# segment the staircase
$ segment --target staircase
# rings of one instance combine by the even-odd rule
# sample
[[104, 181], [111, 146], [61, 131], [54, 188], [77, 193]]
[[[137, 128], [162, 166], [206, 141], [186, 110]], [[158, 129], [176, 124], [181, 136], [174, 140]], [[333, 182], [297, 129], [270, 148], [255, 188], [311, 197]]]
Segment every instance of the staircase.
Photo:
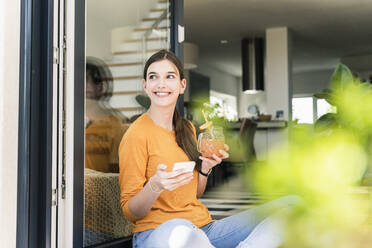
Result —
[[170, 46], [169, 39], [170, 35], [169, 0], [158, 0], [155, 7], [151, 9], [146, 18], [143, 18], [132, 30], [128, 38], [121, 42], [118, 49], [113, 53], [111, 61], [106, 61], [112, 73], [113, 79], [113, 95], [110, 100], [110, 104], [113, 108], [122, 112], [125, 116], [129, 118], [135, 115], [143, 113], [144, 109], [136, 102], [135, 97], [139, 94], [144, 94], [142, 86], [143, 68], [146, 61], [152, 54], [162, 49], [168, 49]]

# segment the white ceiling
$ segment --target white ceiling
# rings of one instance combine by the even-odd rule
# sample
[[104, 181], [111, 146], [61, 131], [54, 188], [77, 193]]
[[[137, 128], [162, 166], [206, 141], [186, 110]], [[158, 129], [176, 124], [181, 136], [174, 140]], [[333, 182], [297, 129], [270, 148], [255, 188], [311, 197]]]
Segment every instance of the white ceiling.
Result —
[[[200, 48], [201, 60], [213, 66], [237, 76], [241, 76], [240, 47], [240, 40], [245, 37], [263, 37], [266, 29], [271, 27], [288, 26], [293, 32], [293, 66], [295, 72], [332, 68], [339, 62], [341, 57], [372, 54], [372, 0], [184, 0], [185, 12], [184, 16], [185, 20], [186, 40], [198, 44]], [[227, 40], [230, 42], [224, 45], [220, 44], [220, 40]]]

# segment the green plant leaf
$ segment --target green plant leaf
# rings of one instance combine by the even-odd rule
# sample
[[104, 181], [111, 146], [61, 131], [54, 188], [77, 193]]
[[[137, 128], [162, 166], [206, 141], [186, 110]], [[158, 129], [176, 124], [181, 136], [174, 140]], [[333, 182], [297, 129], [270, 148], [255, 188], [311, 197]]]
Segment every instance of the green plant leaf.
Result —
[[138, 95], [135, 98], [138, 103], [143, 107], [146, 109], [148, 109], [150, 107], [151, 103], [151, 101], [149, 97], [145, 95], [140, 95], [142, 94]]
[[314, 94], [313, 96], [318, 99], [322, 99], [326, 100], [329, 104], [334, 105], [335, 105], [333, 99], [332, 100], [333, 92], [331, 89], [323, 89], [322, 92]]
[[333, 128], [338, 124], [338, 119], [337, 114], [333, 113], [327, 113], [319, 118], [316, 122], [315, 124], [315, 128], [317, 131], [321, 131]]
[[327, 89], [323, 89], [322, 92], [323, 93], [331, 94], [334, 92], [330, 89], [326, 88]]
[[364, 90], [368, 91], [372, 91], [372, 84], [368, 82], [361, 82], [361, 86]]
[[315, 97], [319, 99], [327, 99], [331, 96], [327, 93], [315, 93], [314, 96]]
[[349, 68], [345, 65], [343, 64], [339, 64], [332, 75], [331, 84], [332, 89], [337, 90], [341, 90], [345, 88], [348, 84], [353, 83], [354, 79], [352, 73]]

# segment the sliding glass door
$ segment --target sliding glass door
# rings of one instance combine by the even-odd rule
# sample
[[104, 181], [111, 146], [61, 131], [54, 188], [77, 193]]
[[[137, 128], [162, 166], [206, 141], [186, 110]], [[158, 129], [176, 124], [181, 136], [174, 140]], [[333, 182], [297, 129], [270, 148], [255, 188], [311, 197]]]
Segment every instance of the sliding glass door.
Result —
[[[160, 49], [171, 49], [183, 60], [183, 49], [183, 1], [157, 0], [145, 0], [137, 1], [125, 0], [119, 1], [113, 0], [101, 1], [97, 0], [81, 1], [66, 1], [65, 23], [66, 57], [66, 75], [64, 88], [65, 126], [64, 152], [65, 156], [64, 179], [65, 197], [59, 209], [58, 246], [63, 247], [131, 247], [131, 224], [124, 218], [120, 206], [120, 191], [118, 183], [119, 170], [117, 150], [122, 137], [133, 121], [146, 110], [146, 105], [143, 101], [142, 77], [144, 64], [148, 57]], [[181, 100], [178, 107], [183, 108], [183, 101]]]
[[120, 205], [120, 189], [118, 183], [119, 172], [118, 157], [118, 148], [122, 137], [133, 121], [147, 109], [142, 100], [144, 93], [142, 89], [142, 69], [147, 58], [160, 49], [170, 49], [170, 13], [169, 2], [165, 0], [137, 1], [118, 1], [114, 0], [100, 1], [89, 0], [87, 4], [86, 60], [85, 103], [85, 158], [84, 181], [84, 247], [100, 244], [131, 236], [132, 231], [130, 222], [124, 218]]

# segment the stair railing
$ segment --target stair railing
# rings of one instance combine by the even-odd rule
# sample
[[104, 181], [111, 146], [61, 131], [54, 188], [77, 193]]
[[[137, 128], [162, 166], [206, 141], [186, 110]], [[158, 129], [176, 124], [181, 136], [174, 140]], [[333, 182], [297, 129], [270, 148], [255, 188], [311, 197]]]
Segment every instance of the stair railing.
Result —
[[[160, 24], [162, 20], [168, 20], [166, 26], [169, 27], [169, 8], [166, 8], [162, 13], [154, 22], [151, 26], [149, 30], [145, 31], [145, 32], [142, 37], [142, 46], [141, 44], [142, 50], [142, 62], [143, 66], [145, 65], [147, 58], [147, 53], [148, 49], [147, 42], [149, 38], [150, 35], [154, 32], [161, 32], [156, 29]], [[165, 43], [168, 44], [169, 38], [169, 34], [164, 37], [166, 38]], [[166, 32], [170, 33], [169, 32], [169, 28], [168, 27]], [[160, 37], [161, 35], [161, 33], [157, 33], [159, 34]], [[164, 48], [168, 48], [166, 45]], [[160, 39], [160, 43], [162, 42]]]

